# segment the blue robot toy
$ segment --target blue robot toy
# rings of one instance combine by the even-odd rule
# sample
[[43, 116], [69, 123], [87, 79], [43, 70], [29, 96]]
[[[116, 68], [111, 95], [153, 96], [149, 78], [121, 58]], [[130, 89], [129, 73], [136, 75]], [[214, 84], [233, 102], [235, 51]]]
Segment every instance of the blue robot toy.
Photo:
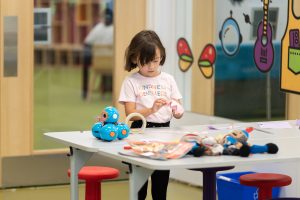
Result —
[[101, 140], [110, 142], [116, 139], [120, 140], [125, 138], [129, 136], [130, 130], [127, 124], [120, 122], [118, 122], [119, 116], [118, 110], [115, 108], [111, 106], [107, 107], [103, 110], [98, 118], [98, 122], [95, 123], [92, 128], [92, 132], [93, 136]]
[[101, 128], [100, 132], [100, 136], [101, 140], [108, 141], [112, 141], [116, 139], [117, 139], [118, 135], [118, 129], [116, 125], [112, 123], [108, 123], [110, 124], [106, 124]]
[[117, 109], [114, 107], [108, 106], [110, 107], [107, 107], [101, 112], [99, 121], [103, 122], [104, 124], [109, 123], [115, 123], [117, 122], [119, 118], [119, 114]]
[[127, 137], [128, 137], [128, 136], [130, 132], [129, 126], [126, 124], [121, 122], [117, 124], [118, 132], [118, 139], [123, 139]]
[[100, 129], [101, 130], [103, 126], [104, 125], [100, 122], [98, 122], [94, 124], [92, 128], [92, 132], [93, 136], [99, 139], [101, 139]]

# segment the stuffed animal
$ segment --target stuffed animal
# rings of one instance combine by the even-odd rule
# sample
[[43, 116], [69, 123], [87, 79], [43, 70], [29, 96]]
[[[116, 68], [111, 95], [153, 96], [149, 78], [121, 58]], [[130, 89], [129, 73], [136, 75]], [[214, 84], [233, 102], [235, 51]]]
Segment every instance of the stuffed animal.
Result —
[[276, 144], [272, 143], [268, 143], [264, 145], [253, 145], [247, 142], [247, 141], [249, 137], [249, 133], [253, 131], [253, 127], [249, 127], [244, 130], [235, 130], [223, 136], [223, 139], [219, 140], [219, 143], [224, 145], [223, 155], [238, 155], [242, 157], [248, 157], [252, 152], [252, 154], [259, 153], [265, 153], [276, 154], [278, 151], [278, 147]]
[[278, 146], [273, 143], [268, 143], [264, 145], [253, 145], [247, 142], [249, 137], [249, 133], [253, 131], [253, 127], [249, 127], [244, 130], [234, 130], [227, 134], [220, 135], [216, 137], [208, 136], [188, 135], [183, 137], [183, 140], [188, 141], [193, 141], [195, 144], [193, 148], [190, 153], [197, 157], [204, 155], [232, 155], [244, 157], [248, 157], [251, 154], [261, 153], [265, 153], [276, 154], [278, 151]]
[[211, 156], [222, 155], [224, 149], [223, 145], [219, 144], [215, 138], [211, 136], [201, 136], [194, 134], [188, 134], [184, 136], [183, 136], [181, 140], [182, 141], [186, 142], [190, 142], [194, 144], [194, 145], [190, 152], [189, 153], [194, 155], [195, 157], [199, 157], [203, 155], [207, 155]]

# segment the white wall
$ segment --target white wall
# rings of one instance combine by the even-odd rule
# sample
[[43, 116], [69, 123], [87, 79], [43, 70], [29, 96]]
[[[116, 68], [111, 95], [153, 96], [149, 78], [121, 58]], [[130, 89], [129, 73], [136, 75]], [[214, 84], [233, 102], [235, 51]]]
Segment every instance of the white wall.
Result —
[[[230, 10], [234, 11], [233, 12], [233, 17], [237, 22], [239, 26], [241, 33], [243, 37], [243, 43], [252, 43], [250, 35], [252, 32], [252, 25], [246, 24], [244, 18], [243, 13], [250, 15], [250, 21], [253, 22], [254, 14], [254, 10], [263, 9], [263, 3], [259, 0], [245, 0], [241, 3], [232, 4], [230, 0], [216, 0], [216, 35], [217, 35], [216, 39], [216, 43], [220, 44], [220, 41], [218, 35], [226, 18], [230, 17]], [[278, 8], [278, 17], [277, 32], [275, 40], [278, 42], [280, 41], [284, 33], [287, 20], [287, 8], [288, 0], [272, 0], [272, 3], [269, 4], [269, 8]]]
[[178, 65], [178, 57], [176, 49], [176, 45], [178, 38], [183, 37], [187, 39], [190, 44], [192, 43], [192, 0], [163, 0], [165, 1], [157, 0], [147, 0], [147, 28], [156, 31], [166, 49], [167, 58], [165, 63], [163, 66], [163, 71], [167, 72], [173, 75], [178, 85], [179, 89], [183, 96], [183, 105], [186, 110], [191, 110], [191, 70], [185, 73], [181, 72]]

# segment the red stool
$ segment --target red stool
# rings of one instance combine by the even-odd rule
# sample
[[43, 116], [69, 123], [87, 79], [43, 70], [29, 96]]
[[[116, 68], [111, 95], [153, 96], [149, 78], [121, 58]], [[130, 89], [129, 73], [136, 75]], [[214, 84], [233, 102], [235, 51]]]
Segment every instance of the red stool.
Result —
[[242, 185], [253, 186], [258, 188], [258, 199], [261, 200], [271, 199], [272, 197], [272, 188], [275, 187], [287, 186], [287, 185], [291, 184], [292, 180], [289, 176], [281, 174], [267, 173], [255, 173], [251, 174], [248, 174], [240, 176], [240, 182]]
[[[79, 171], [78, 175], [78, 179], [84, 180], [86, 181], [85, 194], [85, 200], [101, 200], [101, 181], [107, 179], [111, 179], [115, 178], [119, 176], [119, 170], [110, 167], [90, 166], [85, 166]], [[68, 171], [68, 175], [70, 178], [70, 168]]]

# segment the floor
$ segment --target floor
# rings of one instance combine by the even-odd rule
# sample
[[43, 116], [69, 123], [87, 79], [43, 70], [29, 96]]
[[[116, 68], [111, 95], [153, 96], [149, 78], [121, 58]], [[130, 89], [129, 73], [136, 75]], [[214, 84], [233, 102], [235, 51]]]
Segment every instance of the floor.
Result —
[[[0, 200], [65, 200], [70, 199], [69, 189], [69, 185], [61, 185], [59, 186], [54, 186], [32, 187], [28, 188], [6, 189], [0, 189]], [[169, 184], [168, 191], [167, 200], [182, 200], [187, 198], [187, 196], [189, 200], [196, 200], [202, 199], [202, 189], [199, 187], [193, 186], [183, 183], [176, 181], [171, 180]], [[129, 198], [128, 190], [129, 191], [128, 185], [128, 181], [113, 181], [109, 182], [104, 182], [102, 185], [102, 200], [125, 200]], [[80, 184], [79, 189], [79, 199], [84, 200], [84, 184]], [[147, 195], [147, 200], [152, 200], [151, 195]]]

